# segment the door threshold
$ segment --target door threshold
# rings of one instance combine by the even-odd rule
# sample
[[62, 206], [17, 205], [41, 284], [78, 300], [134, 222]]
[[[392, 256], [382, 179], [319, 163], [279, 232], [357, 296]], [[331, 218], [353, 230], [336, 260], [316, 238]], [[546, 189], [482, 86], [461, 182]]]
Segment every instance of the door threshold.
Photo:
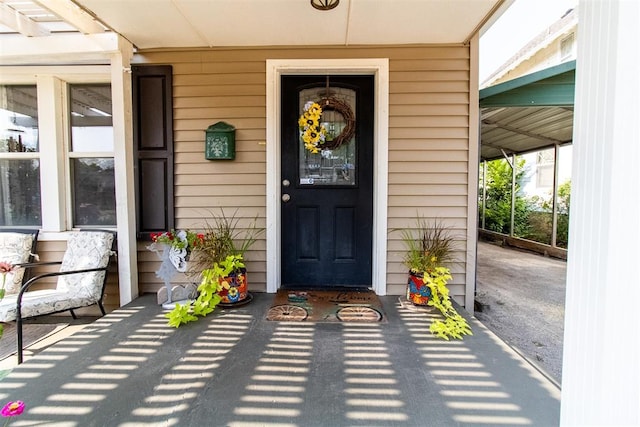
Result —
[[325, 291], [348, 292], [369, 292], [373, 290], [372, 287], [360, 286], [333, 286], [311, 285], [284, 285], [280, 287], [280, 290], [287, 291], [301, 291], [306, 290]]

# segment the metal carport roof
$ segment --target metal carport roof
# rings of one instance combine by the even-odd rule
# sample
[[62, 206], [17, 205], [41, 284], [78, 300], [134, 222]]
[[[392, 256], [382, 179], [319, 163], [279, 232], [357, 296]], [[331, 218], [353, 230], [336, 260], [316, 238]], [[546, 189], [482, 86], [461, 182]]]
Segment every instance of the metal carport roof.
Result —
[[519, 154], [565, 144], [572, 144], [576, 61], [574, 60], [480, 90], [479, 98], [481, 125], [481, 160], [490, 160], [514, 153]]

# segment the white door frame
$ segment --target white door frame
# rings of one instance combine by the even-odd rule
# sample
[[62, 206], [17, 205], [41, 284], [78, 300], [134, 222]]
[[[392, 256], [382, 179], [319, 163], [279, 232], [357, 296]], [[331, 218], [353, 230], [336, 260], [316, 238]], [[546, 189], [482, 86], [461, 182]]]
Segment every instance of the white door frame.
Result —
[[374, 134], [374, 164], [372, 277], [372, 288], [379, 295], [386, 295], [387, 232], [388, 178], [388, 124], [389, 86], [389, 66], [387, 58], [367, 58], [363, 59], [301, 59], [267, 60], [266, 67], [266, 179], [266, 210], [267, 292], [276, 293], [281, 283], [281, 206], [280, 135], [281, 75], [334, 74], [375, 75]]

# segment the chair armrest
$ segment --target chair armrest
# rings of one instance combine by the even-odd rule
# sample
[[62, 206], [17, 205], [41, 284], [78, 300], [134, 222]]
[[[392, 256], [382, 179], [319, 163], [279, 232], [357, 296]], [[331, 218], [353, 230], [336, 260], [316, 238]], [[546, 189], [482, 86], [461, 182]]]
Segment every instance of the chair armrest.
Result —
[[23, 294], [30, 288], [32, 284], [39, 280], [43, 278], [49, 277], [53, 277], [76, 274], [92, 272], [105, 271], [105, 274], [108, 270], [108, 265], [103, 267], [87, 269], [66, 271], [62, 272], [53, 272], [41, 274], [30, 279], [22, 286], [19, 292], [17, 297], [17, 301], [18, 315], [20, 315], [20, 310], [22, 303]]
[[27, 269], [28, 268], [35, 268], [41, 266], [55, 265], [59, 265], [62, 264], [62, 261], [51, 261], [47, 262], [38, 262], [24, 263], [14, 264], [14, 267], [18, 267]]

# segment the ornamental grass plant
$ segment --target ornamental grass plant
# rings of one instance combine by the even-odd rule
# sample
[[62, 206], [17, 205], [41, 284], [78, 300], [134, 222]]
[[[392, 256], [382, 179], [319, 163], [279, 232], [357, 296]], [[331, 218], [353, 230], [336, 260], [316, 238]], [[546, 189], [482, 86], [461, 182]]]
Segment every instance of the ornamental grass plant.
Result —
[[176, 328], [184, 324], [195, 321], [213, 312], [218, 304], [231, 292], [229, 280], [229, 276], [242, 274], [246, 273], [244, 258], [245, 253], [256, 241], [263, 229], [257, 227], [257, 217], [253, 220], [247, 228], [239, 229], [238, 225], [240, 220], [237, 216], [237, 210], [232, 216], [226, 216], [222, 210], [219, 216], [211, 213], [211, 220], [206, 220], [202, 240], [191, 254], [189, 265], [189, 275], [198, 275], [201, 279], [196, 300], [183, 305], [177, 304], [173, 310], [165, 315], [168, 319], [168, 324]]
[[410, 269], [410, 273], [420, 276], [432, 294], [426, 305], [437, 308], [445, 318], [444, 320], [433, 320], [430, 326], [430, 332], [438, 337], [448, 340], [451, 338], [462, 339], [464, 335], [472, 335], [471, 329], [466, 319], [457, 312], [452, 303], [447, 285], [448, 281], [452, 279], [450, 266], [456, 263], [454, 251], [455, 241], [451, 234], [450, 229], [437, 219], [431, 223], [423, 217], [418, 216], [414, 227], [400, 230], [402, 239], [407, 250], [403, 259], [404, 264]]
[[411, 271], [419, 273], [433, 271], [437, 267], [447, 266], [455, 263], [454, 248], [454, 238], [451, 237], [449, 228], [445, 227], [442, 222], [436, 219], [431, 226], [424, 217], [417, 217], [415, 227], [401, 230], [401, 236], [407, 250], [403, 259], [404, 263]]
[[257, 227], [257, 217], [253, 219], [247, 228], [242, 231], [238, 226], [240, 219], [237, 215], [237, 210], [230, 216], [225, 215], [222, 209], [219, 215], [210, 212], [211, 219], [205, 220], [204, 231], [202, 234], [202, 241], [193, 252], [190, 261], [189, 273], [198, 275], [204, 270], [212, 268], [217, 263], [224, 261], [231, 255], [237, 256], [241, 259], [244, 259], [245, 253], [256, 241], [264, 229]]

